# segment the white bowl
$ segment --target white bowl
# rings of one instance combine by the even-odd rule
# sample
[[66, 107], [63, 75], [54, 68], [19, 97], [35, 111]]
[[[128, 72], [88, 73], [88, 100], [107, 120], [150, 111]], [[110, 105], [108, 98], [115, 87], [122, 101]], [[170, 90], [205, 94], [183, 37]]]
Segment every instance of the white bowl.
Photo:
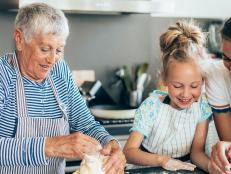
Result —
[[93, 116], [100, 118], [115, 119], [125, 119], [134, 118], [134, 116], [136, 109], [132, 109], [124, 106], [114, 105], [97, 105], [90, 107], [90, 110]]

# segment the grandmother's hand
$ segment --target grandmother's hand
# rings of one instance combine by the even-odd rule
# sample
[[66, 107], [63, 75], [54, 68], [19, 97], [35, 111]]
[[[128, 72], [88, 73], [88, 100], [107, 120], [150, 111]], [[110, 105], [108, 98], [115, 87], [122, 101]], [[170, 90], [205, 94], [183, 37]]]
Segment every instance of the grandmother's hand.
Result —
[[231, 173], [231, 165], [229, 161], [231, 158], [231, 142], [228, 142], [220, 141], [212, 147], [211, 160], [211, 167], [216, 170], [213, 170], [218, 172], [211, 172], [214, 173]]
[[101, 151], [102, 154], [105, 155], [109, 155], [109, 156], [108, 160], [104, 163], [104, 168], [105, 174], [124, 174], [124, 169], [126, 164], [126, 160], [121, 148], [120, 147], [118, 143], [114, 140], [113, 140], [109, 142], [108, 142]]
[[78, 158], [83, 159], [86, 153], [87, 154], [93, 154], [98, 153], [101, 148], [100, 144], [98, 141], [91, 137], [78, 132], [72, 134], [64, 136], [50, 137], [46, 137], [45, 144], [45, 153], [47, 157], [55, 157], [74, 158]]

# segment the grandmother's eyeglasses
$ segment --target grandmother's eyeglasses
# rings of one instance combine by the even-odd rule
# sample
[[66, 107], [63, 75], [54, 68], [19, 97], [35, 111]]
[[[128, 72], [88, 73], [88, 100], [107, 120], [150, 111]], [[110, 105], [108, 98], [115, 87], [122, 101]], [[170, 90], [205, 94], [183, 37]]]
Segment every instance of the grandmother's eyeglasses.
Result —
[[231, 58], [227, 56], [223, 53], [222, 52], [222, 57], [223, 61], [225, 61], [231, 63]]

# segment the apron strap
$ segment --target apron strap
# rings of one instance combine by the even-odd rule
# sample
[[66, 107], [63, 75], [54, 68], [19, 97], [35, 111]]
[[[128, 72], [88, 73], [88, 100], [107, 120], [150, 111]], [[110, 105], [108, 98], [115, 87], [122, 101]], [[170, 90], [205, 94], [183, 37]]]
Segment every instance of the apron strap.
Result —
[[59, 106], [59, 107], [63, 113], [65, 119], [68, 120], [67, 112], [67, 108], [65, 104], [60, 100], [58, 93], [53, 80], [49, 74], [48, 79], [50, 83], [56, 99]]
[[16, 55], [15, 53], [8, 55], [8, 58], [12, 58], [14, 68], [16, 72], [17, 77], [16, 80], [16, 89], [15, 87], [16, 93], [16, 97], [17, 109], [18, 117], [28, 117], [28, 113], [26, 105], [26, 100], [25, 95], [23, 82], [21, 74], [19, 68], [17, 60]]
[[[20, 72], [18, 63], [15, 51], [13, 54], [9, 54], [8, 57], [8, 58], [12, 58], [13, 62], [13, 65], [16, 72], [17, 77], [16, 82], [16, 97], [17, 109], [18, 117], [29, 117], [27, 108], [25, 95], [24, 88], [23, 80]], [[48, 79], [50, 83], [54, 94], [58, 104], [63, 114], [65, 119], [68, 120], [67, 113], [67, 109], [64, 103], [63, 104], [59, 98], [58, 93], [55, 86], [54, 82], [49, 73], [48, 78]]]

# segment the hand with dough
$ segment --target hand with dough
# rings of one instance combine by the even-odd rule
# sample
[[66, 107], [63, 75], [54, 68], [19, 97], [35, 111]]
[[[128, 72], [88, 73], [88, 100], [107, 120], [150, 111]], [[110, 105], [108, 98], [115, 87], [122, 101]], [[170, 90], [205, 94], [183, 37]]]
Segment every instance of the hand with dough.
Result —
[[170, 171], [185, 170], [193, 171], [196, 167], [196, 166], [192, 164], [187, 162], [183, 162], [179, 160], [173, 159], [170, 158], [164, 165], [162, 165], [163, 168]]
[[105, 174], [105, 172], [103, 170], [103, 163], [107, 160], [108, 156], [104, 156], [99, 154], [94, 154], [92, 155], [85, 155], [85, 156], [81, 163], [80, 168], [81, 169], [79, 169], [75, 172], [72, 174]]

